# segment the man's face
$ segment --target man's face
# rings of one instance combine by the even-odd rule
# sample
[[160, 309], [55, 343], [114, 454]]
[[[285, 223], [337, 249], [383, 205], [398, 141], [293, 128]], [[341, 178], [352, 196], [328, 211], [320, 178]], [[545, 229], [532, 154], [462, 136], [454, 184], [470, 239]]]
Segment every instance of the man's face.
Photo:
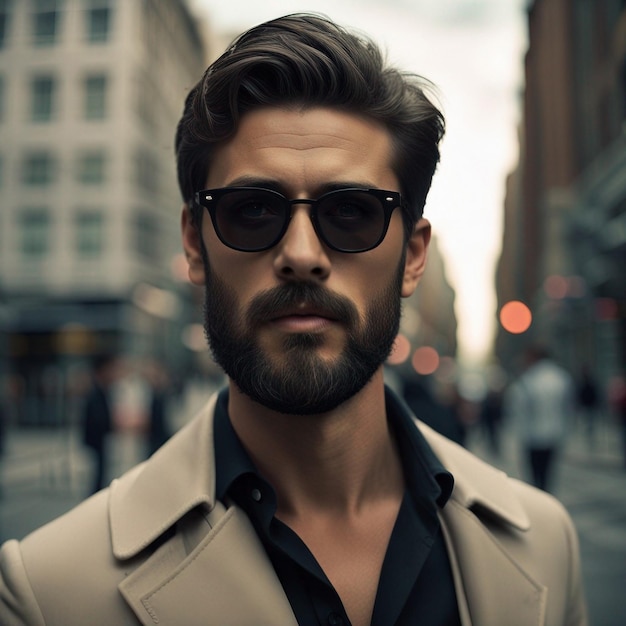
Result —
[[[208, 261], [205, 270], [208, 276], [205, 292], [205, 331], [215, 359], [243, 393], [265, 406], [279, 412], [293, 414], [318, 414], [331, 410], [358, 392], [369, 380], [388, 355], [399, 328], [401, 272], [368, 304], [361, 320], [355, 306], [349, 299], [329, 291], [313, 282], [286, 283], [257, 294], [245, 311], [240, 310], [235, 289], [211, 272]], [[324, 333], [316, 329], [306, 330], [306, 321], [303, 330], [283, 332], [279, 353], [264, 350], [258, 338], [264, 326], [273, 323], [283, 314], [290, 316], [301, 307], [303, 303], [314, 316], [326, 318], [343, 327], [346, 337], [344, 349], [334, 358], [323, 357]]]
[[[359, 391], [386, 359], [398, 329], [401, 295], [410, 295], [418, 278], [413, 268], [418, 260], [420, 276], [429, 232], [427, 222], [419, 222], [420, 244], [409, 243], [409, 258], [405, 261], [401, 209], [394, 210], [386, 237], [378, 247], [366, 252], [351, 254], [331, 250], [318, 239], [309, 216], [310, 205], [302, 204], [293, 206], [291, 222], [283, 238], [271, 249], [255, 253], [235, 251], [220, 242], [207, 215], [203, 221], [201, 242], [184, 217], [183, 230], [192, 281], [206, 286], [205, 326], [214, 357], [242, 392], [265, 406], [284, 413], [314, 414], [331, 410]], [[216, 150], [205, 188], [241, 186], [270, 187], [290, 198], [316, 198], [332, 187], [362, 187], [399, 191], [399, 183], [391, 167], [391, 141], [387, 130], [369, 120], [333, 109], [319, 108], [302, 111], [269, 107], [245, 115], [236, 134]]]

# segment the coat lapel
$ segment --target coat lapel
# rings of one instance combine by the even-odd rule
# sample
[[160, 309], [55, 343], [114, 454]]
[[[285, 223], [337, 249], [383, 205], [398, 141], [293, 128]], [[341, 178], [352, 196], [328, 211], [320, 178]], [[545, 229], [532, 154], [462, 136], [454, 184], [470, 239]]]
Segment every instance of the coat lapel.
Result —
[[[127, 563], [130, 574], [118, 585], [123, 597], [144, 625], [176, 626], [212, 623], [261, 626], [265, 624], [297, 625], [293, 613], [272, 566], [247, 517], [236, 507], [227, 508], [215, 499], [213, 425], [214, 397], [204, 410], [205, 414], [191, 421], [148, 461], [112, 484], [110, 499], [110, 520], [114, 556]], [[145, 560], [142, 551], [161, 537], [174, 525], [178, 531]]]
[[441, 462], [455, 476], [455, 486], [452, 496], [441, 512], [440, 517], [452, 567], [463, 626], [490, 624], [505, 624], [509, 626], [542, 626], [546, 620], [547, 589], [523, 569], [502, 546], [472, 510], [480, 510], [498, 525], [509, 529], [510, 535], [521, 535], [530, 529], [530, 521], [512, 490], [507, 475], [481, 461], [464, 449], [449, 441], [420, 423], [419, 427]]
[[258, 626], [274, 624], [297, 626], [292, 610], [272, 567], [245, 514], [239, 508], [231, 507], [221, 517], [189, 555], [185, 556], [182, 537], [178, 535], [164, 545], [149, 559], [121, 583], [120, 590], [143, 625], [177, 626], [181, 624], [203, 626], [209, 623]]
[[[122, 595], [144, 626], [211, 623], [261, 626], [265, 624], [297, 625], [292, 611], [271, 564], [248, 519], [237, 507], [226, 508], [215, 499], [212, 417], [215, 403], [215, 396], [199, 418], [192, 421], [146, 463], [111, 485], [110, 516], [113, 550], [116, 559], [127, 562], [131, 572], [119, 586]], [[420, 423], [424, 436], [444, 465], [455, 477], [455, 488], [441, 515], [442, 526], [451, 560], [463, 626], [504, 623], [508, 626], [539, 626], [544, 624], [547, 593], [501, 546], [471, 509], [475, 507], [482, 509], [502, 527], [509, 527], [512, 533], [524, 533], [530, 526], [526, 513], [511, 490], [506, 476]], [[180, 527], [195, 511], [203, 511], [202, 518], [181, 532], [176, 533], [145, 560], [141, 552], [176, 524]]]
[[486, 530], [481, 522], [471, 511], [451, 500], [446, 506], [441, 516], [442, 528], [448, 546], [463, 626], [491, 624], [505, 624], [509, 626], [539, 626], [544, 625], [547, 599], [547, 589], [528, 575], [503, 549]]

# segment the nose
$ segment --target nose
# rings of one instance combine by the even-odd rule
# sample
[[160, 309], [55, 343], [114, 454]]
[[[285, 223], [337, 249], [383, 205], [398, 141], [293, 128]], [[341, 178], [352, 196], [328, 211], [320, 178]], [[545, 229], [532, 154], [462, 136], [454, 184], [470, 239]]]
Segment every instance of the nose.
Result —
[[315, 231], [310, 217], [308, 208], [304, 205], [294, 206], [292, 210], [292, 216], [287, 231], [277, 246], [277, 252], [274, 262], [276, 274], [283, 280], [324, 280], [330, 274], [330, 261], [324, 248]]

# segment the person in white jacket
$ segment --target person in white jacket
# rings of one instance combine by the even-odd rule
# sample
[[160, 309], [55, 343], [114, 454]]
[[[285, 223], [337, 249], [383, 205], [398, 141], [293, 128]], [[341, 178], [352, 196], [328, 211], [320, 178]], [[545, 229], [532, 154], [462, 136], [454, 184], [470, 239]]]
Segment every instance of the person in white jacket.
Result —
[[569, 425], [575, 413], [575, 385], [572, 376], [551, 358], [548, 351], [543, 346], [531, 345], [525, 353], [526, 369], [509, 390], [507, 402], [508, 412], [514, 421], [533, 484], [539, 488], [547, 491], [552, 487], [555, 461], [566, 439]]

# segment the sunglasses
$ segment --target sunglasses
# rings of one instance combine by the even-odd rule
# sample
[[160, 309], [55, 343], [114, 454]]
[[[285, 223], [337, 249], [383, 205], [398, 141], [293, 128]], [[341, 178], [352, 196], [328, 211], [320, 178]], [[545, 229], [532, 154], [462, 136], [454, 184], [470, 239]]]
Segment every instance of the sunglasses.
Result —
[[336, 251], [348, 253], [365, 252], [378, 246], [386, 235], [392, 212], [401, 205], [401, 195], [397, 192], [375, 189], [348, 188], [331, 191], [315, 199], [299, 199], [290, 200], [280, 193], [270, 189], [254, 187], [226, 187], [216, 189], [200, 191], [195, 194], [196, 204], [205, 207], [209, 211], [216, 234], [225, 245], [238, 251], [255, 252], [270, 249], [278, 243], [287, 231], [291, 217], [293, 204], [310, 204], [310, 218], [318, 238], [327, 246]]

